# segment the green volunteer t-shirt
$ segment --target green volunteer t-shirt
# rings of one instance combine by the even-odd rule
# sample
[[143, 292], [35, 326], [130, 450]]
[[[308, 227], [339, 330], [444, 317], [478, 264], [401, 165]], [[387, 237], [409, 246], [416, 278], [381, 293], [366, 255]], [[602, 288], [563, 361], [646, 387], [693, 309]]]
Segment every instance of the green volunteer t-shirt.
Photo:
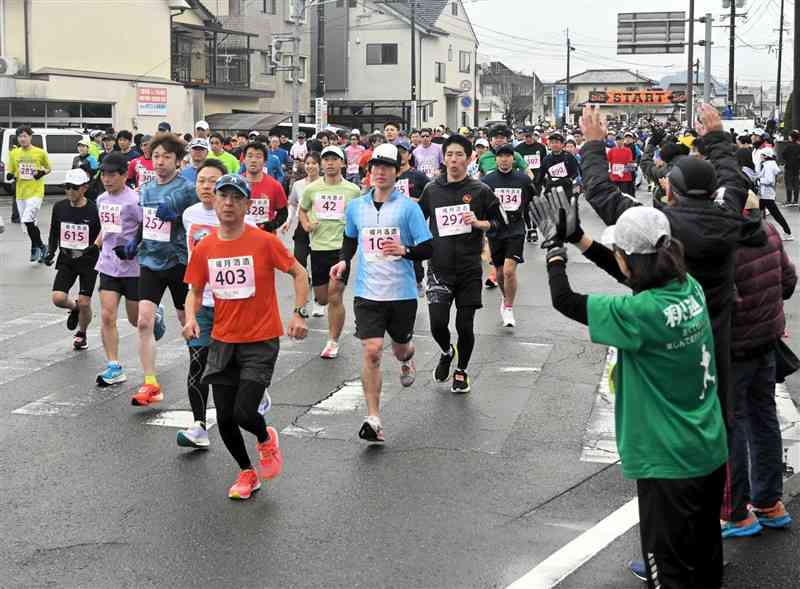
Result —
[[360, 191], [357, 185], [343, 179], [339, 184], [327, 184], [323, 177], [305, 187], [299, 206], [306, 212], [312, 222], [319, 221], [319, 226], [310, 235], [310, 247], [312, 251], [329, 251], [341, 249], [345, 224], [345, 208], [350, 201], [360, 196]]
[[617, 443], [624, 475], [632, 479], [657, 478], [671, 479], [690, 478], [708, 475], [727, 460], [727, 440], [718, 396], [713, 334], [702, 288], [690, 275], [684, 283], [675, 280], [663, 287], [625, 296], [589, 295], [587, 304], [589, 332], [593, 342], [615, 346], [620, 350], [614, 377], [616, 392], [615, 422]]
[[45, 183], [44, 176], [38, 179], [34, 177], [35, 173], [42, 170], [49, 171], [51, 167], [47, 153], [42, 149], [34, 146], [24, 149], [20, 147], [12, 149], [9, 158], [9, 172], [16, 178], [16, 199], [25, 200], [32, 198], [43, 198], [45, 193]]
[[238, 174], [240, 170], [241, 164], [234, 155], [224, 151], [217, 155], [210, 151], [206, 159], [217, 159], [223, 164], [230, 174]]
[[[480, 171], [485, 175], [489, 174], [497, 169], [496, 156], [492, 151], [488, 151], [479, 159], [478, 163]], [[513, 169], [527, 173], [529, 168], [527, 163], [522, 155], [515, 151], [514, 154], [514, 162]]]

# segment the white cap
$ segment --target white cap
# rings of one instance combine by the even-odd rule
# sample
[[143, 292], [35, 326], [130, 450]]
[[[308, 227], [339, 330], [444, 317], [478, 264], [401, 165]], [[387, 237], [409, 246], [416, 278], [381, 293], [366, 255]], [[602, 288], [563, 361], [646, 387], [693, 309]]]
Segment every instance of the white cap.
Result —
[[773, 158], [775, 157], [775, 153], [772, 147], [766, 146], [757, 151], [762, 159], [767, 158]]
[[482, 138], [480, 138], [475, 141], [475, 145], [476, 147], [480, 145], [488, 148], [490, 147], [489, 143], [486, 139]]
[[195, 125], [195, 129], [198, 129], [209, 130], [210, 128], [209, 124], [204, 120], [199, 120]]
[[656, 253], [658, 245], [663, 237], [671, 238], [671, 229], [667, 218], [664, 213], [652, 207], [639, 206], [630, 208], [619, 217], [616, 224], [607, 228], [601, 238], [601, 243], [610, 247], [615, 246], [623, 251], [628, 255], [635, 254], [651, 254]]
[[360, 130], [356, 128], [351, 130], [350, 135], [356, 135], [360, 136], [361, 134]]
[[333, 145], [329, 145], [322, 150], [320, 157], [323, 158], [328, 154], [333, 154], [339, 157], [340, 159], [345, 160], [345, 156], [341, 149], [337, 146]]
[[69, 184], [79, 186], [87, 183], [91, 180], [84, 170], [79, 168], [74, 168], [76, 169], [71, 169], [66, 172], [65, 177], [64, 184]]
[[91, 145], [91, 141], [88, 139], [84, 138], [78, 141], [78, 145], [83, 145], [87, 147], [90, 147]]
[[259, 134], [259, 132], [255, 130], [252, 130], [248, 133], [248, 137], [258, 136]]
[[394, 144], [389, 143], [385, 143], [376, 147], [373, 152], [369, 162], [370, 164], [375, 163], [383, 163], [392, 165], [396, 167], [400, 167], [400, 162], [398, 150]]
[[207, 150], [210, 150], [210, 146], [208, 141], [204, 138], [194, 138], [189, 144], [189, 149], [199, 148]]

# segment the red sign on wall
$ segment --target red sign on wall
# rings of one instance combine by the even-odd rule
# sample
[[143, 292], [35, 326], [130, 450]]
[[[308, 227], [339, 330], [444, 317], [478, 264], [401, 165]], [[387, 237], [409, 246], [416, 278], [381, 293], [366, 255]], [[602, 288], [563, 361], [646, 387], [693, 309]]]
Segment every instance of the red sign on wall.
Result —
[[138, 87], [137, 92], [138, 114], [144, 116], [167, 116], [167, 89], [155, 87]]

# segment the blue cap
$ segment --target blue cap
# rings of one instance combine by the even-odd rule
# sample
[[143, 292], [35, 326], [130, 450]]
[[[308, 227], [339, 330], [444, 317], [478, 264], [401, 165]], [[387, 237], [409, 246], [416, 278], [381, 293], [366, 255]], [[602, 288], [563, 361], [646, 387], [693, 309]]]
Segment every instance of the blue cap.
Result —
[[402, 149], [410, 153], [412, 150], [411, 142], [404, 138], [400, 138], [395, 142], [395, 146], [400, 149]]
[[218, 180], [215, 186], [215, 191], [218, 191], [225, 187], [233, 187], [248, 199], [251, 198], [251, 192], [250, 187], [246, 180], [239, 175], [231, 174], [226, 174]]

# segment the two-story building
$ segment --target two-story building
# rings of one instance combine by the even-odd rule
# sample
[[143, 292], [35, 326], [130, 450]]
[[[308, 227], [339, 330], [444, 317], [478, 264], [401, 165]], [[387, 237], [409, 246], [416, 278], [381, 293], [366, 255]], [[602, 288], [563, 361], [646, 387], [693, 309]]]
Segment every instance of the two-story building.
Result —
[[[289, 117], [291, 86], [284, 79], [285, 74], [266, 76], [263, 46], [269, 46], [270, 30], [256, 30], [235, 20], [242, 12], [238, 1], [152, 0], [144, 3], [132, 0], [103, 3], [55, 2], [44, 0], [6, 0], [1, 3], [3, 28], [0, 32], [0, 56], [9, 69], [0, 78], [0, 125], [13, 127], [23, 124], [45, 127], [113, 128], [153, 133], [161, 121], [168, 121], [175, 130], [191, 131], [196, 120], [207, 118], [215, 128], [227, 129], [223, 120], [213, 121], [215, 115], [251, 113], [255, 116], [234, 128], [269, 128]], [[284, 26], [288, 0], [275, 5], [275, 15], [265, 11], [265, 18]], [[241, 0], [243, 4], [262, 6], [262, 1]], [[259, 15], [247, 13], [254, 21], [264, 24]], [[275, 3], [264, 2], [262, 7], [269, 12]], [[308, 110], [308, 89], [301, 104]], [[208, 4], [220, 9], [218, 14], [208, 9]]]
[[[348, 0], [317, 3], [312, 24], [312, 46], [317, 47], [317, 55], [312, 56], [312, 74], [319, 96], [323, 95], [328, 102], [328, 118], [331, 123], [370, 130], [392, 120], [407, 128], [416, 123], [416, 127], [446, 125], [452, 129], [476, 124], [476, 64], [478, 41], [462, 2], [454, 0]], [[412, 22], [415, 53], [413, 67], [416, 84], [416, 118], [412, 111]]]
[[[590, 99], [601, 93], [609, 94], [642, 91], [655, 87], [656, 83], [651, 79], [626, 69], [590, 69], [570, 77], [569, 90], [569, 122], [575, 122], [580, 113], [581, 106], [588, 102], [598, 102]], [[625, 119], [638, 117], [642, 111], [649, 112], [656, 110], [657, 105], [641, 103], [617, 103], [610, 101], [600, 105], [606, 115], [613, 119]], [[558, 89], [566, 87], [566, 79], [562, 79], [555, 82], [555, 87], [551, 97], [557, 93]], [[555, 113], [556, 109], [550, 111]]]
[[498, 61], [489, 61], [479, 65], [479, 126], [484, 126], [501, 121], [517, 126], [537, 123], [544, 110], [544, 85], [535, 73], [529, 76], [515, 71]]

